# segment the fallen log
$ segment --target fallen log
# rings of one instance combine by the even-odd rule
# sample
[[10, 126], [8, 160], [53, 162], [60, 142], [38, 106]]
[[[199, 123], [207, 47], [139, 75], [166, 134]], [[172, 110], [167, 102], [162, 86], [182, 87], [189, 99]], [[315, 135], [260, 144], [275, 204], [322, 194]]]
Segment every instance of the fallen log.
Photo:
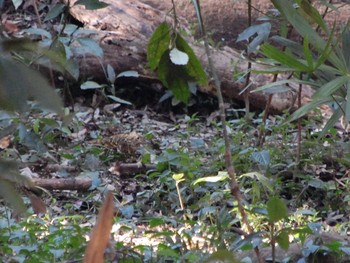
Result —
[[[117, 73], [129, 70], [135, 70], [140, 74], [139, 81], [150, 83], [159, 83], [154, 72], [152, 72], [147, 68], [146, 53], [146, 49], [148, 41], [156, 26], [168, 18], [166, 13], [146, 4], [141, 0], [126, 1], [124, 0], [105, 0], [110, 6], [97, 10], [85, 10], [84, 6], [78, 5], [74, 6], [74, 1], [70, 1], [71, 6], [70, 13], [74, 18], [83, 23], [85, 28], [96, 30], [93, 36], [100, 44], [103, 50], [104, 55], [102, 59], [90, 54], [76, 54], [75, 57], [79, 63], [81, 78], [89, 78], [93, 77], [97, 80], [106, 81], [105, 73], [102, 66], [106, 68], [108, 64], [112, 66]], [[226, 99], [244, 100], [242, 93], [245, 87], [241, 82], [234, 80], [233, 76], [234, 72], [245, 72], [247, 68], [247, 62], [241, 58], [240, 53], [229, 47], [221, 49], [212, 49], [212, 58], [221, 82], [223, 94]], [[280, 112], [293, 106], [294, 100], [292, 92], [279, 93], [274, 95], [272, 100], [271, 107], [271, 112]], [[191, 46], [202, 63], [205, 69], [209, 70], [204, 47], [193, 38], [189, 37], [188, 42]], [[262, 93], [251, 93], [249, 96], [250, 104], [255, 108], [264, 109], [269, 95]], [[269, 76], [263, 75], [252, 74], [252, 84], [249, 89], [252, 90], [269, 82]], [[198, 87], [200, 91], [216, 97], [216, 89], [211, 85]], [[181, 20], [182, 23], [186, 31], [186, 21]]]
[[[92, 179], [78, 178], [54, 178], [50, 179], [36, 178], [31, 179], [35, 185], [43, 188], [47, 190], [70, 190], [87, 191], [92, 185], [93, 181]], [[157, 166], [149, 164], [145, 165], [138, 163], [114, 163], [109, 170], [112, 174], [119, 176], [129, 176], [134, 174], [145, 173], [150, 170], [155, 170]], [[65, 169], [68, 171], [72, 171], [76, 172], [77, 168], [73, 166], [64, 166], [62, 167], [58, 165], [50, 165], [45, 169], [53, 172], [57, 171], [61, 169]]]
[[90, 188], [92, 184], [92, 180], [90, 179], [85, 179], [71, 178], [61, 179], [55, 178], [57, 179], [51, 179], [33, 178], [32, 180], [35, 186], [41, 187], [47, 190], [71, 190], [86, 191]]

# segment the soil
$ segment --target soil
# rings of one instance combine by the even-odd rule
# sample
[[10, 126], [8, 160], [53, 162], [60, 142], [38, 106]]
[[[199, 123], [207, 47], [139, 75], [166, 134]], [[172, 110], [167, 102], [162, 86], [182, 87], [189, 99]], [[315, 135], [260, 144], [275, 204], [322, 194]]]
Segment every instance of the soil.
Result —
[[[245, 47], [245, 43], [236, 43], [237, 37], [244, 29], [248, 27], [248, 12], [247, 1], [237, 0], [201, 0], [200, 3], [202, 12], [202, 16], [207, 30], [213, 39], [217, 44], [222, 46], [226, 45], [238, 49], [243, 50]], [[337, 20], [338, 28], [345, 25], [349, 21], [350, 7], [349, 1], [332, 1], [332, 3], [335, 7], [340, 8], [336, 11], [329, 10], [331, 11], [326, 15], [326, 20], [331, 26], [333, 22]], [[187, 21], [192, 29], [197, 29], [197, 20], [195, 10], [191, 0], [175, 0], [176, 12]], [[273, 9], [273, 6], [270, 0], [252, 0], [252, 24], [256, 24], [260, 23], [258, 19], [265, 17], [267, 13]], [[141, 1], [161, 10], [168, 11], [172, 8], [171, 0], [143, 0]], [[324, 5], [320, 3], [322, 1], [313, 1], [318, 9], [322, 12], [325, 10]], [[275, 22], [273, 33], [276, 32], [278, 25]]]

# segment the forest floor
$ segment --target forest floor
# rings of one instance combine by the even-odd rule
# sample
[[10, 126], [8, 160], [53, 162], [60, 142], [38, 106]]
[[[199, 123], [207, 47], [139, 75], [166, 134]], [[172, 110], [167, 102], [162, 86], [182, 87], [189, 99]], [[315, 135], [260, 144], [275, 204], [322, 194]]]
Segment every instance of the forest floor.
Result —
[[[119, 95], [122, 100], [115, 102], [109, 100], [98, 90], [81, 94], [65, 104], [73, 116], [71, 123], [64, 123], [51, 113], [32, 111], [25, 120], [15, 116], [6, 117], [16, 123], [21, 122], [21, 127], [3, 141], [10, 143], [2, 145], [1, 158], [12, 158], [20, 163], [22, 173], [33, 179], [84, 179], [90, 182], [88, 189], [53, 188], [49, 191], [39, 191], [47, 212], [43, 217], [31, 216], [19, 223], [7, 216], [9, 212], [2, 206], [0, 218], [0, 236], [3, 246], [0, 250], [1, 262], [71, 262], [81, 259], [87, 235], [96, 219], [96, 215], [107, 191], [113, 192], [116, 202], [116, 218], [112, 233], [109, 262], [202, 262], [214, 250], [225, 247], [231, 249], [239, 247], [241, 240], [235, 229], [241, 227], [235, 208], [235, 201], [229, 193], [230, 184], [225, 172], [224, 151], [224, 142], [215, 99], [198, 96], [186, 107], [170, 99], [160, 103], [159, 96], [144, 96], [142, 87], [120, 87]], [[343, 242], [348, 235], [350, 211], [348, 204], [350, 199], [349, 178], [349, 148], [348, 135], [334, 128], [321, 141], [317, 135], [323, 124], [323, 117], [320, 111], [303, 120], [303, 145], [300, 155], [300, 163], [296, 164], [297, 138], [297, 128], [295, 124], [285, 123], [285, 116], [270, 116], [265, 124], [257, 111], [248, 119], [244, 119], [244, 108], [227, 107], [227, 121], [233, 159], [243, 195], [250, 205], [249, 218], [252, 225], [267, 238], [270, 225], [262, 208], [269, 197], [277, 194], [285, 200], [290, 211], [289, 220], [275, 226], [279, 229], [304, 227], [314, 223], [324, 230], [342, 233], [329, 241]], [[246, 5], [244, 1], [218, 1], [202, 0], [205, 20], [214, 39], [221, 45], [243, 48], [235, 43], [237, 36], [246, 26]], [[189, 1], [182, 0], [177, 2], [179, 13], [195, 25], [195, 13]], [[315, 243], [313, 249], [342, 253], [350, 244], [337, 244], [327, 247]], [[255, 10], [268, 10], [271, 1], [259, 1], [253, 12], [255, 19], [262, 14]], [[171, 1], [143, 0], [143, 1], [168, 11]], [[264, 130], [266, 136], [263, 146], [259, 145], [259, 135]], [[148, 169], [139, 170], [140, 164], [153, 166]], [[43, 212], [33, 205], [30, 212]], [[131, 171], [123, 167], [127, 164], [132, 165]], [[291, 255], [302, 253], [300, 249]]]
[[[202, 12], [202, 16], [207, 30], [215, 42], [220, 46], [224, 46], [226, 45], [237, 49], [244, 50], [244, 43], [237, 43], [236, 41], [240, 33], [248, 27], [248, 12], [247, 1], [235, 0], [222, 0], [218, 1], [212, 0], [201, 0], [200, 3]], [[340, 27], [346, 24], [348, 20], [350, 11], [350, 5], [345, 1], [338, 0], [331, 3], [338, 9], [336, 11], [331, 9], [327, 9], [326, 21], [328, 21], [331, 26], [335, 20]], [[176, 10], [179, 16], [185, 19], [193, 28], [197, 28], [197, 20], [195, 10], [192, 4], [192, 1], [186, 0], [179, 0], [174, 1], [177, 8]], [[252, 1], [252, 25], [257, 24], [259, 19], [262, 19], [268, 15], [272, 15], [275, 11], [270, 0], [260, 0], [256, 1]], [[171, 1], [165, 0], [158, 1], [156, 0], [142, 0], [142, 2], [146, 3], [158, 9], [165, 11], [171, 10], [172, 6]], [[319, 3], [319, 1], [315, 1], [321, 13], [325, 10], [324, 5]], [[273, 34], [277, 32], [278, 25], [275, 24], [275, 31], [271, 33]]]

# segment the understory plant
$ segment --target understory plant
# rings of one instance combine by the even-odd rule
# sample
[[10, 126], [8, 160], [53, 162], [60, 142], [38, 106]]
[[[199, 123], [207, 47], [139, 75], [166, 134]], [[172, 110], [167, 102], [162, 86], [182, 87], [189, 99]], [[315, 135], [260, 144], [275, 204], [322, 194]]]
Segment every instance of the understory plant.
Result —
[[[288, 121], [293, 121], [298, 119], [309, 113], [324, 104], [330, 105], [333, 109], [333, 113], [320, 134], [320, 137], [324, 136], [327, 131], [334, 126], [337, 121], [343, 116], [344, 129], [350, 121], [350, 104], [349, 95], [350, 79], [349, 75], [350, 69], [350, 33], [349, 22], [340, 28], [340, 33], [335, 32], [337, 27], [336, 22], [330, 27], [316, 8], [311, 5], [308, 1], [296, 1], [294, 5], [290, 1], [273, 0], [274, 5], [280, 13], [280, 20], [288, 22], [299, 35], [302, 39], [301, 43], [289, 38], [278, 36], [274, 36], [269, 39], [269, 43], [261, 44], [260, 51], [267, 59], [258, 59], [267, 66], [266, 70], [256, 72], [260, 73], [285, 74], [290, 74], [288, 78], [266, 85], [254, 91], [257, 92], [273, 88], [282, 89], [288, 88], [290, 84], [297, 84], [300, 88], [299, 93], [302, 92], [302, 86], [307, 85], [315, 90], [310, 102], [302, 106], [293, 113], [288, 119]], [[282, 50], [270, 43], [284, 47]]]

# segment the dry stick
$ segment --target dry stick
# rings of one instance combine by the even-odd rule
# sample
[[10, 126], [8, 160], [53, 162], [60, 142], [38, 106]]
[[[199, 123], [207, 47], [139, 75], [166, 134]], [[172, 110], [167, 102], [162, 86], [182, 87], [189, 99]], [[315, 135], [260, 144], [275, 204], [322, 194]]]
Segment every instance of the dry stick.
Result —
[[[327, 5], [324, 12], [323, 11], [322, 17], [323, 22], [324, 20], [326, 15], [327, 15], [329, 8], [329, 6]], [[320, 25], [318, 24], [315, 31], [318, 32], [320, 28]], [[330, 6], [332, 4], [332, 0], [330, 0], [329, 3]]]
[[[231, 186], [231, 193], [237, 201], [238, 210], [241, 215], [243, 224], [246, 226], [248, 234], [253, 232], [251, 227], [249, 224], [246, 212], [245, 211], [243, 203], [243, 198], [241, 193], [239, 187], [236, 177], [235, 171], [231, 157], [231, 152], [230, 141], [228, 136], [226, 123], [225, 112], [225, 108], [222, 94], [221, 89], [221, 84], [217, 74], [212, 60], [206, 32], [203, 23], [202, 26], [202, 33], [204, 40], [206, 54], [208, 61], [209, 69], [214, 82], [215, 87], [217, 91], [217, 96], [219, 104], [220, 119], [222, 124], [224, 141], [225, 141], [225, 162], [226, 168], [230, 178]], [[258, 248], [257, 247], [254, 249], [259, 263], [264, 263], [263, 259]]]
[[[270, 94], [268, 97], [268, 98], [265, 109], [262, 122], [264, 126], [260, 129], [260, 132], [258, 138], [257, 145], [258, 147], [262, 147], [265, 141], [265, 135], [266, 135], [265, 131], [264, 127], [265, 129], [266, 122], [269, 112], [273, 96], [273, 94]], [[274, 77], [272, 82], [276, 82], [278, 74], [274, 74]]]
[[[243, 94], [244, 101], [245, 105], [245, 116], [246, 120], [249, 120], [250, 105], [249, 100], [249, 88], [247, 88]], [[246, 79], [244, 88], [245, 87], [248, 87], [249, 85], [250, 80], [252, 63], [251, 64], [250, 59], [248, 62]], [[251, 0], [248, 0], [248, 27], [252, 26], [251, 25], [252, 17], [251, 15], [252, 11]], [[247, 47], [246, 52], [248, 52], [248, 48]], [[250, 43], [250, 37], [248, 43]]]
[[[268, 97], [267, 103], [265, 109], [263, 118], [262, 122], [264, 126], [261, 128], [257, 142], [257, 146], [260, 147], [262, 147], [265, 141], [266, 134], [265, 131], [266, 121], [268, 117], [271, 104], [273, 96], [273, 94], [270, 94]], [[293, 28], [291, 26], [288, 30], [286, 37], [288, 39], [292, 32]], [[279, 73], [275, 74], [274, 75], [272, 82], [273, 83], [277, 81], [278, 74]], [[287, 46], [283, 46], [282, 48], [282, 52], [285, 51], [286, 47]], [[291, 106], [295, 105], [294, 104], [293, 102]]]
[[[297, 132], [298, 130], [297, 137], [297, 152], [296, 163], [299, 164], [301, 155], [301, 149], [302, 131], [301, 118], [299, 118], [297, 122]], [[302, 84], [299, 84], [298, 97], [298, 109], [301, 108], [301, 98], [302, 88]], [[301, 72], [300, 77], [301, 80], [303, 75], [303, 74]]]

